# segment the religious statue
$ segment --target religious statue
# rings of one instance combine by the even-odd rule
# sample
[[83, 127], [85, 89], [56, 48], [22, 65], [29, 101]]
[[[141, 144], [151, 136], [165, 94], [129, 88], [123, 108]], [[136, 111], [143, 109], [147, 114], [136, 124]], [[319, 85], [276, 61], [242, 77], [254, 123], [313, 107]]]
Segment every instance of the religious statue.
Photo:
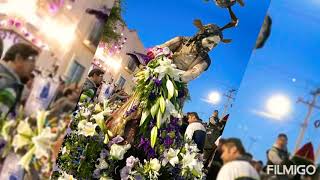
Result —
[[[232, 41], [229, 39], [224, 39], [222, 31], [227, 28], [232, 27], [225, 27], [221, 28], [214, 24], [203, 25], [201, 21], [197, 19], [194, 21], [194, 25], [200, 30], [195, 36], [191, 37], [187, 37], [179, 36], [172, 39], [168, 41], [163, 44], [156, 46], [154, 49], [162, 51], [167, 51], [171, 53], [169, 58], [177, 69], [180, 71], [178, 81], [182, 83], [186, 83], [197, 78], [205, 71], [210, 67], [211, 60], [208, 54], [211, 50], [215, 48], [220, 42], [227, 43]], [[136, 133], [138, 127], [139, 121], [141, 118], [143, 109], [139, 109], [129, 117], [124, 117], [124, 113], [134, 106], [140, 106], [140, 99], [133, 95], [120, 109], [116, 111], [108, 121], [107, 125], [114, 135], [123, 135], [127, 138], [128, 142], [132, 142]], [[150, 59], [154, 59], [154, 52], [149, 52], [148, 55]], [[129, 123], [131, 127], [127, 127], [127, 123], [132, 121], [137, 123]], [[184, 99], [179, 103], [182, 107]]]
[[[205, 176], [202, 157], [198, 148], [190, 139], [185, 138], [182, 131], [183, 107], [185, 101], [189, 98], [187, 84], [198, 77], [210, 67], [211, 61], [208, 53], [216, 47], [220, 42], [228, 43], [232, 40], [223, 38], [223, 30], [237, 26], [238, 21], [234, 20], [223, 27], [212, 24], [203, 25], [200, 20], [195, 20], [194, 25], [198, 28], [198, 32], [192, 37], [178, 36], [164, 43], [149, 49], [147, 55], [134, 52], [128, 54], [137, 62], [139, 69], [135, 74], [133, 80], [135, 84], [132, 94], [128, 96], [120, 91], [116, 92], [113, 97], [98, 104], [83, 102], [80, 110], [75, 113], [74, 119], [70, 125], [71, 133], [66, 136], [60, 156], [57, 161], [57, 169], [53, 174], [54, 179], [71, 176], [80, 179], [91, 179], [95, 178], [116, 179], [201, 179]], [[176, 156], [177, 162], [173, 164], [166, 162], [173, 152]], [[189, 165], [185, 166], [186, 157], [190, 161]], [[116, 102], [121, 101], [121, 106]]]

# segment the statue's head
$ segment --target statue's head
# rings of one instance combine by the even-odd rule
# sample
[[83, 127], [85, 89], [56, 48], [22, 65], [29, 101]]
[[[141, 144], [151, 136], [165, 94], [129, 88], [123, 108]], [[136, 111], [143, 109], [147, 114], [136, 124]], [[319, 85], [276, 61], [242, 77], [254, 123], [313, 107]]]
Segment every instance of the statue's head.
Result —
[[227, 43], [231, 41], [232, 40], [223, 39], [223, 34], [221, 28], [214, 24], [202, 25], [202, 22], [199, 20], [195, 20], [194, 23], [195, 26], [199, 28], [199, 32], [195, 35], [197, 41], [200, 43], [202, 47], [210, 51], [211, 50], [215, 47], [221, 42]]
[[211, 50], [219, 44], [223, 38], [223, 36], [222, 32], [221, 32], [219, 27], [213, 24], [208, 24], [203, 27], [203, 32], [200, 31], [199, 36], [201, 36], [201, 43], [204, 48], [209, 48], [207, 49]]

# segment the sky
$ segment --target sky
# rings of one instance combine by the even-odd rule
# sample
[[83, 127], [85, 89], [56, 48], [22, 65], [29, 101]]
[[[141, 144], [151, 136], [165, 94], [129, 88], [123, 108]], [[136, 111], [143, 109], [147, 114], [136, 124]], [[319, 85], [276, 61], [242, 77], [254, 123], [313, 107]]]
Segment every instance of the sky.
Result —
[[[311, 101], [310, 92], [320, 87], [320, 73], [319, 69], [320, 65], [319, 55], [320, 49], [319, 45], [320, 37], [319, 32], [320, 28], [319, 19], [320, 3], [315, 0], [311, 1], [291, 0], [290, 2], [282, 0], [272, 1], [268, 12], [271, 16], [273, 21], [271, 35], [264, 48], [259, 50], [254, 51], [248, 65], [233, 108], [231, 111], [231, 117], [225, 129], [223, 137], [241, 137], [247, 150], [253, 154], [255, 159], [266, 161], [266, 151], [271, 147], [279, 133], [287, 133], [289, 140], [288, 148], [292, 154], [300, 129], [302, 122], [307, 114], [307, 106], [301, 103], [297, 103], [299, 96], [305, 100]], [[288, 97], [291, 102], [291, 110], [286, 116], [279, 120], [274, 119], [261, 115], [265, 110], [266, 102], [271, 95], [281, 94]], [[303, 145], [310, 140], [313, 144], [316, 151], [320, 143], [320, 128], [315, 128], [314, 122], [320, 119], [320, 110], [315, 109], [308, 126], [307, 132], [303, 140]], [[320, 98], [317, 103], [320, 105]]]
[[[212, 61], [210, 68], [197, 79], [189, 83], [189, 88], [191, 96], [191, 101], [187, 102], [184, 108], [184, 112], [192, 111], [196, 111], [204, 121], [207, 121], [211, 114], [216, 109], [222, 110], [225, 99], [218, 105], [212, 105], [202, 100], [207, 98], [209, 93], [213, 91], [217, 91], [223, 93], [232, 88], [238, 89], [240, 84], [257, 37], [270, 1], [268, 0], [259, 1], [247, 0], [245, 7], [241, 7], [237, 4], [233, 8], [240, 21], [238, 27], [224, 31], [224, 37], [227, 39], [232, 39], [232, 43], [228, 44], [221, 43], [209, 54]], [[203, 24], [212, 23], [216, 24], [222, 27], [229, 22], [230, 18], [227, 9], [220, 8], [211, 1], [207, 3], [202, 0], [190, 0], [186, 1], [170, 0], [154, 1], [156, 0], [143, 1], [125, 0], [123, 17], [128, 27], [137, 31], [141, 40], [146, 48], [161, 44], [168, 40], [177, 36], [192, 36], [198, 31], [193, 25], [193, 20], [198, 18], [202, 20]]]

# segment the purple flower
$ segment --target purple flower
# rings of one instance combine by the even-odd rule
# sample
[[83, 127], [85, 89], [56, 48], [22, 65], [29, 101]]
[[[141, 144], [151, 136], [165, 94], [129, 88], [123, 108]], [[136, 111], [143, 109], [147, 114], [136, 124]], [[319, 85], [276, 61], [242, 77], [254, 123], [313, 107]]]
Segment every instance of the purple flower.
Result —
[[136, 175], [135, 178], [137, 180], [143, 180], [143, 177], [140, 175]]
[[150, 101], [151, 100], [155, 100], [156, 98], [156, 96], [154, 92], [151, 92], [149, 96]]
[[100, 171], [101, 170], [98, 169], [94, 170], [93, 175], [94, 178], [99, 178], [100, 176]]
[[134, 167], [135, 163], [139, 162], [139, 159], [134, 157], [135, 156], [130, 156], [130, 157], [126, 159], [126, 166], [132, 169]]
[[127, 180], [130, 178], [128, 177], [131, 171], [131, 168], [127, 166], [125, 166], [125, 167], [121, 169], [120, 174], [120, 176], [122, 180]]
[[156, 154], [155, 150], [152, 148], [150, 148], [147, 154], [147, 156], [150, 160], [150, 158], [155, 158]]
[[57, 164], [53, 166], [52, 171], [56, 171], [54, 172], [59, 171], [60, 171], [60, 169], [58, 165]]
[[153, 117], [150, 121], [149, 126], [150, 131], [156, 124], [156, 121]]
[[68, 127], [66, 131], [66, 135], [70, 135], [72, 131], [70, 127]]
[[179, 90], [178, 93], [178, 98], [182, 98], [186, 95], [185, 94], [184, 90]]
[[162, 82], [163, 81], [156, 78], [154, 79], [153, 80], [156, 86], [159, 86], [157, 87], [161, 86]]
[[146, 138], [141, 137], [140, 142], [138, 146], [138, 147], [143, 149], [144, 151], [148, 151], [149, 148], [151, 143], [150, 142], [150, 141]]
[[100, 152], [100, 157], [104, 159], [105, 158], [108, 156], [108, 151], [106, 149], [102, 149], [101, 154]]
[[169, 146], [173, 144], [173, 140], [168, 136], [167, 136], [164, 141], [164, 144], [166, 148], [167, 148], [171, 147]]
[[111, 140], [108, 144], [109, 148], [110, 147], [114, 144], [118, 144], [124, 141], [124, 138], [118, 135], [119, 136], [117, 136]]

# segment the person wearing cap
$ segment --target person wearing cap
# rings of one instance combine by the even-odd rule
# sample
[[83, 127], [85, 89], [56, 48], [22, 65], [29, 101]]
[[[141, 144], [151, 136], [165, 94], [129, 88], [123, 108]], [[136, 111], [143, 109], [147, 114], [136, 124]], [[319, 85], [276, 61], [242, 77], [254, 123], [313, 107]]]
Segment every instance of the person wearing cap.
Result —
[[248, 162], [246, 158], [243, 158], [246, 152], [245, 149], [242, 144], [241, 140], [237, 138], [230, 138], [225, 140], [222, 146], [222, 151], [221, 160], [222, 158], [224, 164], [220, 170], [217, 177], [217, 180], [235, 180], [239, 179], [254, 180], [260, 180], [259, 174], [257, 172], [252, 165]]
[[32, 71], [33, 71], [35, 67], [35, 63], [38, 56], [38, 51], [31, 46], [23, 43], [19, 43], [10, 47], [4, 56], [2, 61], [0, 63], [0, 117], [4, 118], [10, 113], [14, 113], [16, 107], [20, 102], [24, 86], [28, 81], [32, 75]]
[[186, 130], [185, 134], [185, 138], [188, 140], [193, 140], [197, 145], [197, 146], [201, 153], [203, 150], [205, 140], [205, 136], [206, 132], [205, 128], [202, 123], [197, 113], [195, 112], [190, 112], [188, 113], [187, 114], [188, 118], [188, 122], [189, 124]]

